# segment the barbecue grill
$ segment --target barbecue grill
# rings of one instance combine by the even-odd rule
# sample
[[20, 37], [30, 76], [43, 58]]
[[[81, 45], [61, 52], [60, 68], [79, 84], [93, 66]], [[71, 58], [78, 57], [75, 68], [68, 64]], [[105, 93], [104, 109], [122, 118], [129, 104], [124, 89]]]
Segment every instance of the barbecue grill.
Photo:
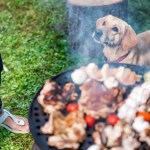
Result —
[[[43, 112], [43, 109], [39, 103], [38, 104], [37, 98], [42, 88], [42, 86], [40, 89], [35, 96], [35, 97], [32, 102], [29, 111], [29, 120], [30, 130], [35, 141], [35, 143], [33, 147], [31, 148], [34, 150], [57, 150], [57, 148], [53, 147], [51, 147], [47, 145], [48, 135], [42, 134], [40, 130], [40, 129], [48, 120], [48, 116], [47, 114]], [[113, 68], [114, 66], [115, 68], [121, 66], [129, 68], [133, 71], [135, 71], [137, 74], [142, 75], [142, 77], [141, 81], [137, 83], [133, 86], [128, 86], [127, 89], [127, 93], [125, 94], [128, 94], [133, 87], [137, 85], [142, 83], [144, 81], [143, 77], [144, 73], [150, 70], [148, 69], [150, 68], [135, 66], [135, 65], [111, 63], [108, 65]], [[61, 86], [62, 86], [68, 82], [72, 82], [71, 75], [71, 74], [76, 68], [72, 69], [71, 69], [60, 74], [51, 79], [52, 80], [59, 84]], [[87, 128], [87, 136], [79, 148], [79, 150], [86, 150], [89, 146], [93, 144], [93, 142], [91, 134], [92, 134], [93, 128]], [[80, 86], [76, 85], [76, 91], [80, 96], [80, 92], [79, 87]], [[98, 64], [99, 68], [100, 68], [105, 64]], [[145, 150], [142, 146], [141, 144], [141, 150]]]

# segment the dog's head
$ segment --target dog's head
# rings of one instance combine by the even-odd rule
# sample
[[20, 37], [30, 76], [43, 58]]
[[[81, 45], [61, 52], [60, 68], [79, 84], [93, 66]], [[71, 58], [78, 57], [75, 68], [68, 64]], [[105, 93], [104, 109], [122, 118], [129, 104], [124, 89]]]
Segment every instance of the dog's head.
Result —
[[137, 38], [136, 34], [133, 29], [132, 29], [130, 25], [127, 24], [127, 23], [120, 19], [111, 15], [108, 15], [108, 16], [101, 18], [99, 18], [96, 22], [96, 30], [93, 35], [95, 40], [96, 41], [103, 44], [104, 46], [106, 45], [110, 47], [117, 47], [115, 46], [119, 45], [125, 50], [129, 50], [129, 49], [137, 44]]

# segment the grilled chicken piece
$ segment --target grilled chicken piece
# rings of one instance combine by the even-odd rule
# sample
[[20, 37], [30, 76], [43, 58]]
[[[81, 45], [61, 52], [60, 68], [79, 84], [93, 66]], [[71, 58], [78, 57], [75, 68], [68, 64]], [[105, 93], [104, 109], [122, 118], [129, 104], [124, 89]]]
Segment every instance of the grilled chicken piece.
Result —
[[75, 100], [76, 99], [78, 95], [75, 91], [75, 85], [72, 83], [66, 83], [63, 87], [63, 88], [59, 86], [56, 82], [52, 81], [50, 81], [48, 80], [43, 87], [40, 93], [40, 94], [37, 99], [39, 103], [39, 104], [43, 106], [45, 112], [49, 114], [50, 114], [56, 111], [56, 110], [60, 110], [64, 109], [67, 102], [67, 101], [71, 100]]
[[56, 147], [61, 150], [61, 149], [65, 149], [65, 148], [73, 150], [77, 150], [79, 147], [79, 143], [75, 142], [67, 141], [65, 141], [61, 135], [53, 135], [55, 136], [50, 136], [48, 139], [48, 145]]
[[44, 126], [41, 127], [41, 132], [45, 134], [53, 134], [54, 129], [53, 124], [53, 115], [52, 113], [49, 117], [48, 123], [47, 121], [44, 125]]
[[83, 112], [77, 111], [69, 113], [67, 116], [64, 116], [60, 111], [56, 111], [53, 115], [54, 116], [49, 117], [49, 119], [47, 123], [41, 128], [41, 131], [45, 134], [51, 134], [49, 137], [48, 141], [48, 145], [57, 147], [59, 149], [67, 148], [72, 149], [78, 149], [79, 145], [84, 139], [86, 135], [86, 125]]
[[78, 95], [75, 91], [75, 85], [73, 83], [69, 82], [70, 83], [66, 83], [64, 86], [62, 90], [62, 96], [64, 100], [65, 98], [65, 101], [74, 100], [76, 99]]
[[80, 110], [84, 111], [86, 113], [91, 115], [95, 118], [104, 117], [104, 118], [108, 116], [107, 115], [116, 111], [116, 110], [122, 102], [123, 98], [124, 89], [122, 87], [118, 87], [110, 89], [107, 89], [102, 83], [95, 80], [90, 80], [88, 81], [80, 87], [81, 91], [81, 95], [78, 102]]
[[135, 150], [139, 148], [140, 146], [140, 141], [139, 143], [137, 137], [136, 133], [137, 134], [132, 128], [129, 124], [123, 121], [119, 121], [115, 126], [111, 126], [111, 125], [106, 126], [104, 123], [100, 123], [100, 122], [95, 125], [95, 132], [94, 130], [93, 135], [94, 143], [98, 145], [99, 145], [102, 150], [108, 148], [108, 147], [112, 149], [110, 150], [115, 150], [116, 147], [116, 150], [120, 149], [121, 150], [128, 150], [128, 148]]

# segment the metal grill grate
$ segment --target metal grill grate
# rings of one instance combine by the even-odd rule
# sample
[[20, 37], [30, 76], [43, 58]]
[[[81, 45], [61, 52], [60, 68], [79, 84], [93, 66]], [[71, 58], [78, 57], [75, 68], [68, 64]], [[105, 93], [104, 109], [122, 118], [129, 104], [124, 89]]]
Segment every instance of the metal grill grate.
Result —
[[[57, 148], [48, 146], [47, 144], [48, 136], [41, 133], [40, 128], [42, 126], [48, 121], [48, 116], [45, 112], [44, 114], [43, 110], [39, 103], [38, 105], [37, 98], [38, 94], [39, 95], [41, 88], [37, 93], [34, 99], [31, 104], [29, 112], [29, 120], [30, 130], [36, 143], [38, 144], [41, 149], [42, 150], [57, 150]], [[74, 69], [67, 71], [57, 76], [52, 79], [53, 80], [56, 82], [61, 86], [62, 86], [68, 82], [72, 82], [71, 78], [71, 74]], [[149, 71], [149, 68], [142, 67], [131, 65], [123, 64], [119, 64], [111, 63], [110, 66], [112, 67], [116, 67], [123, 66], [129, 68], [134, 71], [140, 75], [144, 75], [145, 72]], [[92, 128], [87, 128], [87, 136], [86, 138], [81, 145], [79, 149], [80, 150], [86, 150], [89, 146], [93, 144], [92, 136]], [[76, 86], [76, 91], [80, 96], [80, 91], [78, 86]], [[132, 86], [128, 87], [128, 93], [133, 87], [134, 86], [130, 87]], [[147, 150], [149, 149], [142, 148], [143, 146], [142, 147], [141, 145], [141, 150]], [[135, 84], [137, 85], [143, 82], [143, 77], [141, 81], [142, 82]], [[104, 64], [100, 64], [99, 67], [101, 68], [103, 65]]]

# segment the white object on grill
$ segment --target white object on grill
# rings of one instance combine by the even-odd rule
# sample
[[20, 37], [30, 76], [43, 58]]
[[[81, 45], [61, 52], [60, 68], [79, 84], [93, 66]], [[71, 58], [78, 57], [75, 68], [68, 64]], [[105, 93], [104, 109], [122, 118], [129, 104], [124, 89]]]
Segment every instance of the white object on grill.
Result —
[[110, 77], [104, 81], [104, 85], [109, 89], [114, 88], [112, 87], [117, 87], [119, 84], [117, 80], [113, 77]]
[[145, 129], [149, 127], [149, 123], [146, 121], [143, 120], [145, 119], [141, 116], [137, 117], [136, 117], [132, 125], [133, 128], [138, 132], [139, 132], [139, 133], [144, 131]]
[[87, 73], [84, 71], [80, 69], [76, 69], [71, 75], [71, 77], [74, 83], [79, 85], [84, 83], [85, 81], [88, 77]]
[[118, 116], [120, 119], [124, 119], [128, 122], [131, 122], [133, 120], [135, 120], [133, 119], [137, 116], [136, 115], [137, 110], [136, 109], [125, 104], [123, 105], [119, 108], [118, 115]]
[[97, 81], [101, 80], [102, 77], [101, 72], [101, 71], [95, 63], [91, 63], [86, 67], [86, 71], [89, 77], [92, 79], [99, 80]]
[[91, 145], [90, 148], [89, 146], [87, 150], [101, 150], [99, 146], [95, 144]]

